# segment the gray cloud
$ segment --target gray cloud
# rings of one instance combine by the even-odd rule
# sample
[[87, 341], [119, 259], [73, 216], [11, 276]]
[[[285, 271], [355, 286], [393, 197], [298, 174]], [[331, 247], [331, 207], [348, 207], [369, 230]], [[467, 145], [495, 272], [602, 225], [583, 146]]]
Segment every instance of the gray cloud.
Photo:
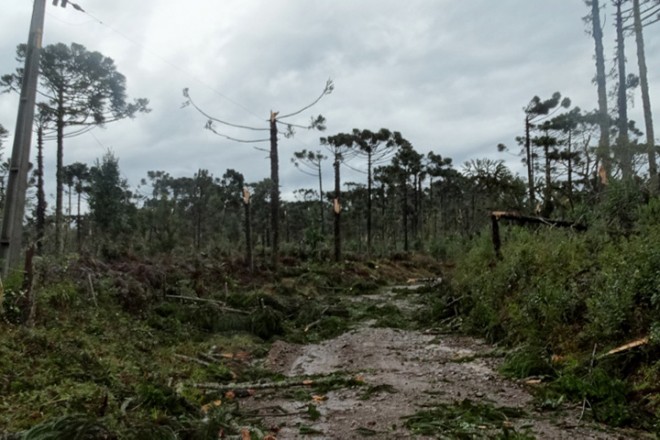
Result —
[[[195, 100], [212, 114], [234, 122], [265, 126], [270, 110], [292, 111], [316, 98], [328, 77], [336, 82], [335, 92], [298, 120], [304, 124], [312, 114], [323, 113], [328, 119], [328, 134], [359, 128], [388, 128], [402, 132], [421, 152], [432, 150], [453, 158], [457, 164], [474, 157], [502, 158], [519, 170], [519, 158], [498, 154], [494, 147], [501, 142], [511, 145], [522, 130], [522, 107], [535, 95], [546, 97], [558, 90], [586, 110], [596, 107], [596, 91], [590, 80], [594, 76], [593, 45], [580, 18], [588, 12], [582, 1], [473, 0], [469, 1], [427, 0], [300, 1], [266, 2], [253, 0], [193, 1], [154, 0], [109, 2], [78, 0], [105, 26], [74, 10], [49, 7], [44, 43], [76, 41], [115, 59], [119, 70], [127, 76], [129, 95], [149, 98], [154, 112], [96, 130], [93, 134], [67, 141], [64, 162], [92, 161], [110, 147], [120, 158], [121, 168], [133, 186], [150, 170], [163, 169], [174, 175], [190, 175], [202, 167], [220, 177], [228, 167], [243, 172], [251, 182], [269, 176], [266, 155], [249, 145], [237, 145], [202, 129], [206, 119], [190, 108], [180, 109], [183, 88], [189, 86]], [[0, 25], [0, 64], [3, 73], [15, 68], [14, 50], [26, 37], [31, 7], [23, 1], [5, 6]], [[316, 182], [295, 170], [288, 160], [296, 149], [319, 149], [319, 132], [299, 132], [294, 139], [281, 139], [282, 190], [289, 195], [297, 186], [314, 187]], [[650, 29], [646, 34], [655, 115], [659, 115], [660, 58], [652, 56], [660, 50], [660, 36]], [[4, 94], [0, 98], [0, 123], [13, 130], [16, 98]], [[628, 40], [629, 71], [637, 72], [633, 38]], [[54, 145], [47, 146], [48, 180], [53, 181]], [[608, 19], [606, 55], [613, 54], [612, 19]], [[638, 98], [630, 115], [641, 123], [641, 105]], [[226, 130], [231, 136], [250, 137], [254, 133]], [[363, 180], [362, 176], [346, 171], [349, 180]], [[324, 171], [330, 185], [330, 166]]]

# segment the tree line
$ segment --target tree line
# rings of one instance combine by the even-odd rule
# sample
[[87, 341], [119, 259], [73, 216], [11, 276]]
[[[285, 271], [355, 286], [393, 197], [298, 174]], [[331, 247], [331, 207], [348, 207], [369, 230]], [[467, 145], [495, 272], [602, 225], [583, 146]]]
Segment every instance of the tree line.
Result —
[[[598, 0], [586, 0], [589, 13], [584, 19], [594, 43], [598, 108], [585, 112], [559, 91], [546, 99], [535, 95], [523, 108], [521, 132], [516, 139], [527, 176], [514, 175], [503, 160], [473, 159], [458, 167], [440, 152], [421, 153], [401, 132], [386, 128], [357, 129], [320, 137], [318, 149], [296, 151], [290, 159], [300, 171], [315, 179], [318, 188], [300, 188], [295, 193], [295, 200], [280, 200], [278, 141], [293, 136], [296, 129], [325, 130], [325, 118], [319, 114], [306, 124], [291, 122], [332, 92], [334, 85], [329, 80], [318, 97], [294, 112], [271, 112], [263, 126], [249, 126], [215, 117], [194, 102], [188, 89], [183, 92], [187, 103], [207, 119], [205, 127], [217, 135], [238, 142], [269, 142], [270, 178], [248, 183], [240, 171], [229, 168], [219, 178], [203, 168], [190, 177], [174, 177], [161, 170], [150, 171], [134, 191], [120, 176], [118, 158], [109, 152], [93, 165], [78, 163], [64, 164], [64, 139], [103, 125], [149, 111], [147, 99], [129, 100], [125, 92], [125, 79], [111, 59], [77, 44], [56, 44], [44, 48], [41, 64], [41, 95], [34, 127], [37, 133], [37, 163], [34, 172], [32, 206], [27, 232], [40, 251], [60, 255], [65, 251], [95, 250], [113, 254], [121, 249], [149, 253], [189, 250], [235, 255], [239, 249], [251, 267], [255, 256], [270, 257], [273, 267], [279, 262], [280, 242], [287, 253], [339, 261], [349, 253], [369, 256], [416, 250], [434, 250], [439, 253], [449, 237], [476, 235], [488, 221], [487, 210], [521, 210], [547, 217], [574, 218], [576, 209], [602, 199], [611, 180], [635, 181], [646, 194], [657, 194], [658, 186], [655, 143], [644, 47], [644, 28], [656, 22], [660, 6], [659, 0], [613, 0], [616, 68], [605, 73], [603, 6]], [[50, 139], [57, 142], [56, 204], [52, 215], [47, 215], [43, 176], [43, 144]], [[637, 86], [642, 92], [645, 133], [627, 116], [627, 104]], [[626, 36], [635, 36], [638, 74], [631, 74], [626, 63]], [[0, 86], [6, 91], [17, 90], [22, 78], [22, 69], [1, 77]], [[256, 139], [228, 136], [224, 129], [264, 133]], [[342, 180], [346, 169], [359, 170], [365, 177], [356, 182]], [[331, 165], [334, 185], [331, 189], [323, 188], [323, 170]], [[17, 47], [18, 61], [25, 57], [25, 46]], [[0, 127], [0, 143], [8, 133]], [[497, 150], [510, 150], [503, 142]]]

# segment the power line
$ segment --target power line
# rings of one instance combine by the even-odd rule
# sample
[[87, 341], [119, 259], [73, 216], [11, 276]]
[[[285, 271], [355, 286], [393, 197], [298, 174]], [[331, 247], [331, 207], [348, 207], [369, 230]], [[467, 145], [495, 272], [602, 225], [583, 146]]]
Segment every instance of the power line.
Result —
[[[228, 96], [178, 65], [171, 62], [146, 46], [146, 45], [122, 32], [116, 28], [110, 25], [81, 7], [71, 2], [68, 2], [75, 8], [89, 17], [94, 21], [120, 36], [126, 40], [139, 47], [152, 56], [158, 59], [165, 64], [199, 83], [222, 98], [240, 108], [263, 123], [265, 119], [247, 107]], [[63, 0], [63, 7], [67, 2]]]
[[105, 151], [109, 150], [109, 148], [104, 145], [92, 131], [88, 131], [87, 133], [91, 135], [99, 146], [101, 146]]

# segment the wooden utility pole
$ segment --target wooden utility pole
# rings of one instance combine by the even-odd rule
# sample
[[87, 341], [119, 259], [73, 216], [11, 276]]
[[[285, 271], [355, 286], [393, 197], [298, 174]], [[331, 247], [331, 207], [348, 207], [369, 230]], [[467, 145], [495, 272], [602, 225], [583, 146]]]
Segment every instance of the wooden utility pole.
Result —
[[3, 222], [0, 234], [0, 257], [2, 261], [2, 273], [5, 278], [12, 269], [16, 269], [20, 262], [22, 242], [22, 229], [25, 206], [31, 140], [37, 88], [44, 25], [46, 0], [35, 0], [29, 34], [23, 80], [17, 118], [12, 154], [9, 171], [6, 202]]

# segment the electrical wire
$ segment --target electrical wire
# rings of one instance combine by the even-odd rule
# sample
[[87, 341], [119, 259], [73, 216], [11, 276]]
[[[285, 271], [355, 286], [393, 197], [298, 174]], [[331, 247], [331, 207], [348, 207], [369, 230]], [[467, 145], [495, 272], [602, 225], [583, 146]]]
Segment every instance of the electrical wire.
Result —
[[247, 107], [223, 93], [196, 76], [182, 68], [178, 65], [171, 62], [146, 46], [146, 45], [122, 32], [116, 28], [108, 24], [88, 11], [83, 9], [77, 5], [73, 5], [75, 9], [88, 16], [94, 21], [120, 36], [126, 40], [139, 47], [147, 53], [158, 59], [165, 64], [183, 74], [191, 79], [196, 81], [217, 95], [229, 102], [240, 108], [252, 116], [263, 122], [264, 118], [259, 116]]

